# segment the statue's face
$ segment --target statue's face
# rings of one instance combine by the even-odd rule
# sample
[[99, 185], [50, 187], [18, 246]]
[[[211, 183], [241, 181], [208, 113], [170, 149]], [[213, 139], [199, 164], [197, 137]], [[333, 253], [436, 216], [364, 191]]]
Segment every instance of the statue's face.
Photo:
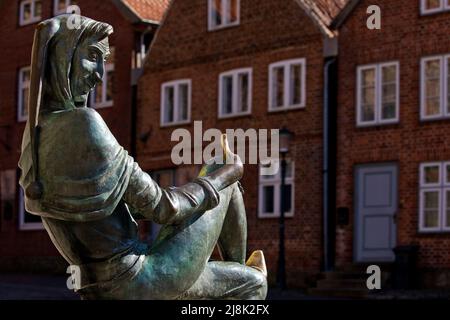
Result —
[[97, 84], [101, 83], [104, 72], [104, 64], [109, 54], [109, 48], [108, 37], [101, 41], [94, 41], [91, 39], [87, 39], [81, 43], [76, 49], [72, 63], [71, 73], [70, 77], [72, 94], [75, 99], [79, 99], [86, 100], [88, 94]]

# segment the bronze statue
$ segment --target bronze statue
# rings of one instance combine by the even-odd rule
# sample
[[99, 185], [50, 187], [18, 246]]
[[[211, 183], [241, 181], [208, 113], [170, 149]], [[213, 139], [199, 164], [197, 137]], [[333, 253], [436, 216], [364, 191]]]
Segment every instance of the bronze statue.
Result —
[[[24, 133], [20, 163], [21, 172], [20, 185], [24, 189], [26, 209], [33, 214], [41, 216], [44, 226], [57, 249], [70, 265], [78, 266], [81, 278], [78, 292], [83, 299], [265, 299], [267, 291], [267, 274], [262, 252], [256, 251], [246, 263], [246, 214], [239, 181], [243, 173], [243, 166], [238, 156], [231, 153], [224, 142], [224, 156], [235, 160], [220, 166], [219, 161], [204, 166], [198, 179], [181, 187], [161, 189], [138, 165], [118, 143], [99, 114], [87, 106], [88, 94], [102, 78], [104, 71], [104, 61], [109, 53], [108, 36], [114, 31], [110, 25], [81, 16], [79, 28], [72, 28], [66, 23], [70, 15], [61, 15], [39, 24], [35, 33], [32, 56], [29, 119]], [[148, 219], [164, 225], [156, 241], [151, 246], [138, 240], [138, 219]], [[208, 261], [217, 242], [224, 261]]]

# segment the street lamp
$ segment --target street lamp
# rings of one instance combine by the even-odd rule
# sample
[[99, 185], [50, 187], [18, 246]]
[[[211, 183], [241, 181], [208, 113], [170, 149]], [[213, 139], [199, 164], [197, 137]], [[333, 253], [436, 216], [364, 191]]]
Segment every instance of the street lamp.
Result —
[[286, 197], [285, 193], [286, 189], [285, 185], [286, 169], [287, 165], [286, 156], [288, 154], [291, 141], [293, 138], [294, 134], [287, 129], [286, 128], [282, 128], [279, 133], [280, 137], [281, 170], [281, 180], [280, 199], [281, 197], [280, 206], [279, 231], [279, 251], [277, 281], [279, 288], [282, 290], [286, 289], [286, 281], [285, 258], [285, 215], [286, 205], [285, 207]]

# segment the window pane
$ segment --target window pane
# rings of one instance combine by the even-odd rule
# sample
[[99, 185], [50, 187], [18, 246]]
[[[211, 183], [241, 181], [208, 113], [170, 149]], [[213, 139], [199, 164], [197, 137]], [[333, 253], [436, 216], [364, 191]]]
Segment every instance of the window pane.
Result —
[[272, 107], [274, 108], [281, 107], [284, 105], [284, 69], [283, 67], [279, 67], [273, 69], [272, 89], [273, 95]]
[[387, 66], [382, 68], [382, 80], [383, 84], [389, 83], [393, 83], [397, 82], [397, 69], [396, 65], [391, 65], [393, 66]]
[[24, 5], [23, 10], [23, 20], [26, 21], [31, 19], [31, 5], [32, 4], [28, 3]]
[[238, 76], [239, 86], [238, 84], [239, 92], [239, 99], [238, 97], [239, 104], [238, 111], [241, 112], [245, 112], [249, 110], [249, 80], [249, 74], [241, 74]]
[[232, 24], [232, 22], [236, 22], [238, 18], [238, 13], [237, 15], [238, 9], [238, 1], [236, 0], [229, 0], [230, 10], [230, 15], [229, 20]]
[[439, 79], [440, 77], [440, 60], [438, 59], [434, 59], [436, 60], [430, 60], [426, 61], [425, 71], [426, 75], [426, 78], [430, 78]]
[[440, 173], [439, 166], [428, 166], [424, 168], [424, 173], [425, 183], [428, 184], [436, 184], [440, 182]]
[[106, 77], [106, 101], [113, 101], [113, 96], [114, 78], [114, 71], [108, 71]]
[[447, 206], [446, 211], [446, 223], [445, 227], [450, 227], [450, 190], [447, 190], [446, 193], [446, 202]]
[[284, 195], [285, 199], [284, 204], [285, 213], [290, 212], [292, 208], [292, 185], [288, 184], [286, 184], [284, 190]]
[[165, 97], [164, 99], [165, 103], [164, 110], [165, 114], [164, 115], [164, 121], [165, 123], [169, 123], [174, 121], [174, 87], [166, 87], [165, 90]]
[[424, 212], [424, 225], [426, 228], [439, 227], [439, 192], [437, 191], [431, 191], [429, 192], [425, 192], [424, 195], [424, 202], [423, 206]]
[[364, 88], [362, 94], [362, 121], [373, 121], [375, 118], [375, 92], [374, 88]]
[[425, 210], [424, 213], [425, 214], [424, 218], [424, 226], [427, 228], [434, 228], [439, 227], [439, 217], [438, 210]]
[[450, 165], [446, 165], [446, 183], [449, 184], [450, 182]]
[[425, 9], [428, 10], [437, 9], [441, 7], [441, 1], [443, 0], [425, 0]]
[[211, 7], [212, 12], [212, 16], [213, 26], [217, 26], [222, 24], [222, 1], [220, 0], [212, 0], [212, 9]]
[[188, 118], [188, 90], [188, 86], [187, 84], [183, 84], [179, 86], [179, 93], [178, 91], [179, 99], [179, 113], [180, 121], [187, 120]]
[[42, 5], [41, 1], [37, 1], [35, 2], [34, 17], [41, 17], [42, 9]]
[[361, 102], [362, 100], [361, 108], [362, 106], [361, 115], [361, 121], [371, 121], [375, 120], [375, 69], [365, 69], [367, 70], [362, 70], [361, 75]]
[[393, 84], [383, 85], [382, 100], [382, 119], [392, 119], [396, 117], [396, 94], [397, 88], [395, 83]]
[[425, 113], [426, 116], [439, 115], [440, 113], [440, 99], [438, 98], [434, 98], [432, 99], [428, 99], [426, 100]]
[[233, 94], [232, 90], [233, 84], [233, 80], [232, 76], [227, 76], [222, 78], [222, 87], [223, 85], [222, 92], [222, 110], [223, 114], [231, 114], [232, 112], [232, 98]]
[[274, 213], [274, 186], [264, 186], [263, 189], [263, 213]]
[[22, 95], [22, 103], [20, 113], [21, 113], [21, 117], [26, 118], [28, 114], [28, 106], [29, 90], [28, 88], [24, 88], [21, 93]]
[[439, 192], [437, 191], [428, 191], [424, 193], [424, 209], [428, 210], [431, 209], [438, 209], [439, 207]]
[[302, 87], [302, 66], [303, 65], [300, 64], [296, 65], [291, 65], [290, 68], [290, 105], [297, 105], [301, 104], [302, 100], [301, 93], [302, 95], [302, 90], [301, 85]]
[[[450, 72], [448, 72], [447, 77], [447, 111], [446, 111], [449, 115], [450, 113]], [[450, 69], [450, 59], [447, 59], [447, 65], [449, 71]], [[450, 3], [450, 0], [449, 1]]]
[[440, 79], [428, 79], [426, 82], [426, 97], [429, 98], [439, 98], [441, 89], [440, 86]]
[[365, 87], [374, 87], [375, 85], [375, 70], [374, 68], [372, 69], [367, 69], [362, 71], [362, 86]]

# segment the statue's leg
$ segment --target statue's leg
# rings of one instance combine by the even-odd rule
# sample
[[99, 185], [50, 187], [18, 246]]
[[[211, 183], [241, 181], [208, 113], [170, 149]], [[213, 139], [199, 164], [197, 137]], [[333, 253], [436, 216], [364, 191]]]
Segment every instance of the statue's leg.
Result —
[[178, 299], [187, 299], [191, 300], [198, 299], [230, 299], [253, 300], [265, 300], [267, 293], [267, 279], [260, 271], [234, 262], [209, 262], [204, 271], [192, 287], [182, 295]]
[[[166, 226], [162, 229], [155, 244], [150, 250], [144, 261], [142, 269], [126, 288], [121, 288], [119, 295], [127, 296], [128, 294], [137, 299], [175, 299], [191, 288], [205, 270], [209, 259], [219, 238], [232, 196], [236, 190], [240, 192], [236, 183], [220, 192], [220, 204], [212, 210], [197, 215], [182, 225]], [[238, 264], [242, 268], [247, 271], [247, 267]]]
[[244, 201], [240, 188], [234, 188], [234, 190], [230, 201], [218, 243], [219, 249], [224, 261], [228, 261], [237, 262], [241, 264], [245, 264], [247, 239], [247, 220]]

